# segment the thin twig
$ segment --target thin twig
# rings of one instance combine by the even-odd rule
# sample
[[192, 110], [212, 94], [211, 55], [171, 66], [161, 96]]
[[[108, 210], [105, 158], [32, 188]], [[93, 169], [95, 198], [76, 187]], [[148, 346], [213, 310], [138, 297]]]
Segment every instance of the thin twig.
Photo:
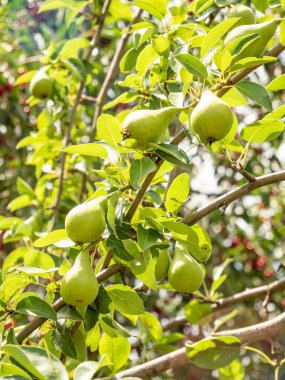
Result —
[[[229, 307], [238, 303], [249, 301], [260, 297], [264, 295], [271, 294], [285, 289], [285, 278], [274, 282], [268, 285], [264, 285], [259, 287], [254, 288], [245, 290], [232, 296], [219, 299], [211, 304], [212, 312], [217, 312]], [[187, 318], [184, 316], [179, 316], [169, 320], [163, 327], [164, 331], [172, 330], [184, 325], [187, 321]]]
[[[66, 152], [62, 152], [60, 159], [60, 168], [59, 183], [58, 187], [57, 196], [54, 209], [53, 220], [51, 228], [51, 232], [54, 230], [58, 221], [59, 211], [60, 202], [63, 189], [64, 177], [66, 156]], [[85, 80], [81, 80], [74, 104], [71, 111], [66, 130], [63, 145], [64, 148], [70, 143], [71, 132], [76, 114], [77, 108], [80, 103], [82, 94], [84, 90], [85, 86]], [[99, 44], [101, 32], [102, 30], [105, 18], [112, 0], [106, 0], [103, 6], [101, 15], [100, 15], [97, 27], [96, 32], [90, 44], [90, 47], [87, 54], [86, 60], [89, 60], [95, 47]]]

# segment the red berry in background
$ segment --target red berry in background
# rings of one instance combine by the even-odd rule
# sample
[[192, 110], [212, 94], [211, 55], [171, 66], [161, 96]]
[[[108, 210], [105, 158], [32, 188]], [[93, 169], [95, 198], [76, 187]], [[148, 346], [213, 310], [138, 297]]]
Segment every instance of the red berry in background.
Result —
[[257, 261], [256, 260], [256, 265], [257, 269], [261, 269], [266, 265], [267, 261], [267, 259], [262, 257], [259, 257]]
[[248, 251], [253, 251], [254, 250], [254, 246], [252, 242], [250, 242], [250, 241], [246, 243], [246, 247]]
[[273, 274], [273, 270], [269, 268], [267, 268], [266, 270], [265, 268], [264, 275], [266, 278], [272, 278]]
[[13, 85], [9, 83], [5, 85], [5, 88], [6, 92], [11, 92], [13, 89]]
[[24, 75], [22, 74], [26, 73], [26, 69], [22, 67], [21, 66], [18, 70], [18, 74], [20, 75]]
[[241, 241], [241, 238], [238, 236], [234, 236], [231, 243], [231, 248], [233, 248], [239, 245], [240, 245]]
[[282, 298], [281, 302], [281, 306], [284, 307], [285, 307], [285, 298]]
[[1, 85], [0, 87], [0, 97], [1, 97], [5, 94], [5, 90]]

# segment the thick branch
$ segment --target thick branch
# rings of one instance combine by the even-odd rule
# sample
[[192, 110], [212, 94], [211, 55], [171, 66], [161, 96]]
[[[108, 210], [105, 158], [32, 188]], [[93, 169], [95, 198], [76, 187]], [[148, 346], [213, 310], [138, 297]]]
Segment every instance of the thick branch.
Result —
[[[214, 312], [219, 311], [223, 309], [236, 304], [237, 303], [249, 301], [254, 299], [265, 295], [274, 293], [285, 289], [285, 278], [274, 282], [268, 285], [265, 285], [251, 289], [247, 289], [230, 297], [222, 298], [216, 301], [216, 303], [211, 304], [212, 310]], [[181, 326], [185, 324], [187, 320], [185, 316], [179, 316], [168, 321], [163, 327], [164, 331], [172, 330]]]
[[277, 172], [262, 176], [256, 178], [255, 181], [249, 182], [244, 185], [225, 194], [219, 197], [205, 206], [202, 207], [191, 214], [187, 215], [182, 222], [191, 226], [207, 215], [221, 207], [228, 205], [234, 201], [258, 188], [278, 182], [285, 181], [285, 170]]
[[[48, 319], [45, 318], [38, 317], [34, 319], [23, 328], [16, 336], [17, 341], [18, 341], [20, 345], [23, 341], [25, 339], [38, 328]], [[99, 283], [104, 282], [103, 281], [119, 271], [121, 267], [117, 264], [115, 264], [110, 267], [102, 271], [96, 276]], [[65, 306], [65, 302], [60, 298], [52, 305], [53, 309], [57, 312], [58, 311]]]
[[[171, 353], [150, 361], [146, 363], [124, 371], [119, 373], [115, 377], [115, 379], [121, 379], [125, 377], [137, 376], [143, 378], [151, 377], [170, 369], [174, 369], [190, 362], [187, 358], [185, 348], [181, 348]], [[249, 343], [259, 341], [265, 339], [269, 339], [273, 336], [278, 336], [284, 331], [285, 325], [285, 313], [282, 314], [268, 321], [239, 329], [222, 331], [213, 335], [214, 337], [219, 336], [234, 336], [239, 339], [243, 343]]]
[[[66, 154], [67, 153], [63, 152], [60, 158], [60, 169], [59, 182], [56, 201], [54, 209], [53, 220], [51, 228], [51, 232], [54, 230], [58, 221], [59, 211], [60, 202], [63, 189]], [[85, 86], [85, 80], [81, 80], [74, 104], [71, 111], [66, 130], [65, 135], [63, 146], [64, 148], [70, 143], [71, 132], [76, 114], [77, 108], [80, 103], [82, 94], [84, 90]], [[89, 61], [93, 50], [99, 44], [101, 33], [106, 15], [110, 6], [112, 0], [106, 0], [103, 6], [101, 15], [100, 15], [97, 27], [96, 32], [90, 44], [90, 47], [87, 54], [86, 60]]]

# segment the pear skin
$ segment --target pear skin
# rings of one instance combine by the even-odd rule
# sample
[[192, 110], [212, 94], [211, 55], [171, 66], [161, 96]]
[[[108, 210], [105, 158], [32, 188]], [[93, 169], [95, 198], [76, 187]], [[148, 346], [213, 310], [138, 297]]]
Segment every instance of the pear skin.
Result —
[[71, 269], [67, 272], [63, 278], [61, 283], [60, 292], [61, 296], [65, 303], [77, 307], [86, 306], [93, 302], [97, 296], [98, 292], [98, 283], [94, 273], [91, 267], [90, 262], [88, 250], [85, 249], [80, 252], [77, 257]]
[[240, 19], [234, 25], [231, 29], [243, 25], [255, 24], [256, 22], [256, 17], [254, 11], [249, 7], [242, 4], [237, 4], [231, 8], [226, 17], [227, 19], [232, 18], [239, 17]]
[[80, 243], [91, 243], [97, 241], [101, 236], [105, 229], [106, 225], [105, 213], [106, 201], [106, 197], [100, 197], [81, 204], [77, 206], [70, 210], [66, 217], [65, 222], [65, 227], [68, 237], [75, 242]]
[[32, 79], [30, 83], [29, 90], [32, 95], [36, 98], [42, 99], [49, 98], [51, 97], [52, 91], [52, 82], [50, 78], [46, 72], [41, 70], [37, 72], [37, 73]]
[[191, 127], [200, 137], [203, 141], [212, 143], [210, 142], [218, 141], [224, 138], [229, 132], [233, 124], [233, 112], [228, 104], [216, 96], [215, 94], [208, 90], [207, 90], [202, 93], [201, 99], [198, 104], [194, 109], [190, 116], [190, 121]]
[[164, 279], [167, 275], [170, 263], [170, 259], [169, 254], [167, 249], [165, 249], [159, 251], [159, 255], [155, 266], [155, 276], [157, 281], [160, 281]]
[[262, 56], [268, 43], [273, 36], [276, 30], [277, 25], [280, 20], [276, 19], [257, 24], [237, 26], [239, 27], [232, 29], [225, 39], [224, 42], [224, 46], [230, 48], [230, 50], [235, 48], [234, 42], [238, 40], [239, 38], [251, 35], [256, 35], [257, 39], [240, 53], [238, 57], [238, 60], [249, 57], [258, 57]]
[[200, 288], [203, 282], [204, 278], [203, 271], [199, 263], [190, 255], [186, 249], [178, 247], [179, 248], [175, 248], [174, 257], [170, 265], [168, 273], [168, 279], [170, 284], [175, 291], [182, 293], [193, 293]]
[[130, 138], [136, 140], [136, 149], [144, 150], [148, 148], [149, 143], [160, 143], [167, 128], [171, 122], [172, 122], [179, 110], [174, 107], [166, 107], [161, 109], [155, 110], [136, 110], [127, 115], [122, 124], [124, 138]]

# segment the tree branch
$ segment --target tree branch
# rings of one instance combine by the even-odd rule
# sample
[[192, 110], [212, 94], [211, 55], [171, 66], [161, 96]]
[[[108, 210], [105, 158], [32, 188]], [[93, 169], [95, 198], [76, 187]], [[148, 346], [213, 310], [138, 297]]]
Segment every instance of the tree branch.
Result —
[[[232, 296], [219, 299], [215, 303], [211, 304], [212, 312], [215, 312], [236, 304], [237, 303], [249, 301], [267, 294], [271, 294], [285, 289], [285, 278], [281, 279], [282, 280], [272, 282], [271, 284], [245, 290]], [[186, 317], [184, 316], [179, 316], [168, 321], [163, 327], [164, 331], [172, 330], [181, 326], [185, 324], [187, 321]]]
[[95, 113], [93, 118], [92, 127], [90, 138], [91, 142], [94, 138], [96, 133], [96, 127], [98, 119], [101, 114], [103, 110], [103, 104], [106, 97], [107, 92], [109, 89], [111, 84], [119, 69], [119, 64], [125, 50], [125, 48], [130, 37], [133, 24], [137, 23], [141, 16], [142, 10], [140, 9], [126, 32], [122, 36], [119, 42], [115, 53], [101, 88], [99, 93], [96, 99], [96, 106]]
[[[38, 328], [46, 321], [47, 321], [47, 318], [37, 317], [34, 319], [23, 328], [16, 336], [16, 339], [20, 345], [23, 341], [25, 339]], [[121, 266], [117, 264], [115, 264], [110, 267], [102, 271], [98, 274], [96, 276], [99, 284], [100, 283], [102, 282], [106, 279], [110, 277], [114, 274], [120, 271]], [[52, 306], [53, 308], [56, 312], [63, 308], [66, 304], [60, 297]]]
[[[191, 362], [187, 357], [185, 348], [181, 348], [173, 352], [127, 370], [120, 372], [113, 379], [120, 379], [127, 377], [136, 376], [142, 378], [152, 377], [167, 370], [176, 368]], [[224, 336], [234, 336], [239, 339], [243, 343], [249, 343], [271, 338], [273, 336], [277, 336], [284, 331], [285, 325], [285, 313], [284, 313], [268, 321], [243, 328], [239, 329], [222, 331], [213, 335], [213, 337]]]
[[[52, 232], [54, 230], [58, 221], [59, 211], [60, 202], [63, 189], [64, 176], [66, 156], [66, 152], [62, 152], [60, 159], [60, 169], [59, 182], [56, 201], [54, 209], [53, 220], [51, 228]], [[80, 103], [81, 99], [85, 86], [85, 80], [81, 80], [74, 104], [71, 111], [66, 130], [63, 146], [65, 148], [69, 144], [70, 140], [71, 132], [76, 114], [77, 108]], [[89, 61], [93, 50], [99, 44], [101, 32], [103, 27], [104, 21], [106, 16], [112, 0], [106, 0], [103, 6], [101, 15], [100, 15], [98, 23], [96, 32], [90, 44], [90, 47], [87, 54], [86, 60]]]
[[285, 181], [285, 170], [281, 171], [258, 177], [253, 181], [245, 184], [240, 187], [229, 192], [223, 195], [192, 213], [188, 215], [183, 219], [183, 223], [190, 225], [194, 224], [207, 215], [223, 206], [228, 205], [232, 202], [249, 193], [258, 188], [278, 182]]

